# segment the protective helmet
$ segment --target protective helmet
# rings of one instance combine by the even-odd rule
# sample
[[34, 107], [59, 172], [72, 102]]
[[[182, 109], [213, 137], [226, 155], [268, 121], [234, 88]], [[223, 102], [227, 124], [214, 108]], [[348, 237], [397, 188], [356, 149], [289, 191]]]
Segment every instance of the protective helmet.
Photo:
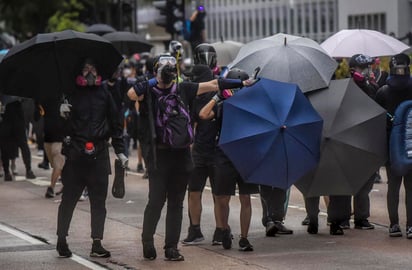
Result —
[[374, 63], [374, 59], [372, 57], [362, 54], [356, 54], [352, 56], [349, 61], [349, 67], [351, 68], [358, 67], [363, 69]]
[[217, 56], [215, 48], [212, 45], [205, 43], [204, 43], [197, 45], [194, 51], [194, 63], [195, 65], [199, 64], [203, 64], [208, 66], [212, 69], [216, 67], [217, 63]]
[[229, 79], [239, 79], [243, 81], [249, 79], [249, 76], [245, 71], [238, 68], [233, 68], [227, 73], [226, 78]]
[[389, 64], [390, 70], [390, 74], [393, 75], [408, 75], [410, 74], [410, 70], [409, 66], [410, 64], [410, 60], [409, 56], [403, 53], [402, 53], [392, 56]]

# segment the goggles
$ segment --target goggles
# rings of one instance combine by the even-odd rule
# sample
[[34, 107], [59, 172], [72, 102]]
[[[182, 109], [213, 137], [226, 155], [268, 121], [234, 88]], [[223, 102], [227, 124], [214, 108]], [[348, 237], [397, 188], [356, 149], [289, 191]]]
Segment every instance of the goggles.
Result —
[[171, 65], [176, 65], [176, 58], [175, 58], [171, 56], [163, 56], [161, 57], [160, 57], [158, 62], [159, 66], [162, 65], [170, 64]]

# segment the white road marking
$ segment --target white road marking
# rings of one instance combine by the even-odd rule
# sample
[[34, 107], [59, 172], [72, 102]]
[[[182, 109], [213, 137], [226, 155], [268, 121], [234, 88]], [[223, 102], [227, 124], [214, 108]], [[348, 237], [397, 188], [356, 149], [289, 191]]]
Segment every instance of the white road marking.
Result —
[[[47, 244], [27, 234], [13, 228], [0, 223], [0, 230], [4, 232], [8, 233], [16, 237], [28, 242], [33, 245], [45, 245]], [[77, 255], [73, 254], [70, 258], [72, 260], [90, 269], [95, 270], [106, 270], [108, 269], [92, 262]]]

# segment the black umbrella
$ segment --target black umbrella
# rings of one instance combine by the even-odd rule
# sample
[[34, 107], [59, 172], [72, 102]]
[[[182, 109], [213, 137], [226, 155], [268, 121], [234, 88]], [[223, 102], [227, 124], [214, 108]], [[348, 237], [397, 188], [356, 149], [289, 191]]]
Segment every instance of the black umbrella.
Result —
[[6, 94], [18, 96], [34, 98], [42, 100], [48, 97], [57, 97], [69, 92], [75, 87], [75, 78], [80, 72], [81, 65], [86, 57], [92, 57], [95, 61], [98, 72], [103, 79], [111, 77], [113, 73], [123, 58], [111, 43], [97, 35], [78, 32], [70, 30], [65, 31], [45, 34], [39, 34], [31, 39], [26, 41], [11, 48], [0, 64], [0, 79], [2, 82], [2, 91]]
[[117, 31], [112, 26], [105, 24], [94, 24], [87, 27], [85, 32], [88, 33], [93, 33], [99, 35], [103, 35], [109, 33]]
[[149, 43], [142, 37], [137, 34], [132, 32], [122, 31], [118, 31], [103, 35], [103, 37], [112, 43], [122, 54], [129, 55], [136, 53], [146, 52], [150, 51], [153, 45]]
[[387, 157], [386, 148], [386, 111], [368, 96], [350, 79], [331, 81], [329, 88], [322, 90], [311, 92], [308, 96], [312, 104], [324, 120], [324, 126], [319, 165], [315, 170], [305, 176], [295, 184], [302, 193], [308, 197], [324, 195], [355, 195], [372, 174], [378, 170], [384, 163]]

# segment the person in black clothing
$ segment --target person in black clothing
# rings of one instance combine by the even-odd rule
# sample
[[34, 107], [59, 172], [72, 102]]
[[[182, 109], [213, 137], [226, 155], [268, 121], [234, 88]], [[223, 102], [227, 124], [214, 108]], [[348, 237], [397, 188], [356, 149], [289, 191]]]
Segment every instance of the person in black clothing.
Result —
[[[410, 58], [405, 54], [397, 54], [390, 59], [390, 76], [387, 81], [387, 85], [380, 88], [377, 93], [376, 98], [377, 103], [387, 110], [390, 115], [394, 115], [394, 113], [399, 104], [406, 100], [412, 100], [412, 81], [410, 77]], [[406, 233], [408, 239], [412, 239], [412, 173], [410, 172], [402, 176], [395, 175], [392, 170], [389, 161], [386, 165], [386, 170], [388, 182], [387, 201], [387, 205], [390, 223], [389, 230], [389, 235], [392, 237], [398, 237], [403, 235], [399, 225], [399, 217], [398, 213], [399, 201], [399, 194], [402, 182], [402, 179], [405, 188], [406, 216]], [[389, 146], [389, 140], [392, 127], [392, 121], [388, 117], [387, 126], [388, 148]]]
[[194, 52], [197, 45], [206, 42], [206, 38], [205, 23], [204, 19], [206, 15], [206, 13], [205, 9], [203, 5], [198, 5], [196, 9], [192, 14], [190, 18], [191, 25], [191, 29], [189, 41], [190, 41], [192, 49], [192, 52]]
[[74, 209], [85, 187], [87, 187], [90, 199], [91, 211], [91, 237], [93, 241], [90, 257], [110, 257], [110, 252], [103, 248], [101, 244], [103, 237], [106, 212], [105, 203], [108, 187], [108, 175], [111, 173], [108, 144], [110, 138], [116, 154], [124, 167], [127, 165], [127, 159], [124, 154], [124, 146], [122, 138], [122, 127], [119, 115], [114, 101], [111, 95], [105, 88], [101, 87], [101, 79], [97, 72], [96, 66], [92, 59], [86, 59], [76, 80], [77, 87], [67, 96], [68, 102], [60, 105], [60, 115], [66, 120], [64, 124], [66, 129], [64, 133], [65, 137], [62, 152], [65, 156], [66, 160], [62, 173], [62, 180], [64, 187], [61, 201], [58, 212], [57, 231], [58, 240], [56, 248], [60, 257], [68, 257], [72, 255], [66, 241]]
[[[167, 260], [178, 261], [183, 261], [184, 257], [180, 253], [177, 248], [181, 232], [183, 205], [188, 181], [193, 167], [190, 150], [189, 146], [181, 148], [174, 148], [167, 144], [161, 141], [161, 137], [157, 128], [154, 135], [152, 132], [151, 136], [156, 135], [156, 141], [151, 140], [151, 147], [153, 151], [150, 150], [147, 161], [147, 166], [149, 177], [149, 196], [144, 215], [142, 236], [143, 250], [143, 255], [146, 259], [154, 260], [157, 256], [153, 238], [165, 202], [167, 198], [166, 236], [165, 239], [165, 256]], [[170, 56], [160, 56], [154, 62], [154, 72], [156, 77], [152, 79], [143, 81], [138, 81], [128, 92], [129, 99], [137, 100], [143, 96], [148, 100], [148, 108], [149, 120], [152, 113], [155, 118], [159, 108], [159, 100], [156, 93], [160, 91], [163, 97], [178, 87], [178, 95], [187, 108], [193, 102], [196, 96], [208, 92], [216, 91], [220, 89], [235, 88], [244, 85], [251, 85], [253, 81], [230, 80], [222, 79], [200, 83], [196, 83], [184, 81], [177, 85], [175, 81], [177, 76], [176, 59]], [[149, 125], [155, 125], [152, 121]]]
[[26, 171], [26, 179], [32, 179], [36, 178], [31, 168], [31, 154], [28, 146], [25, 126], [23, 109], [20, 98], [14, 96], [0, 95], [0, 101], [5, 107], [4, 113], [1, 115], [2, 120], [0, 123], [0, 149], [3, 166], [5, 181], [13, 181], [12, 173], [10, 173], [10, 160], [16, 158], [16, 152], [20, 147]]
[[45, 195], [46, 198], [54, 198], [54, 189], [57, 181], [61, 174], [65, 161], [64, 157], [61, 153], [63, 138], [63, 132], [64, 128], [63, 125], [63, 121], [60, 117], [59, 112], [59, 107], [58, 98], [47, 100], [42, 102], [42, 104], [37, 104], [40, 109], [42, 116], [44, 120], [44, 147], [45, 151], [44, 155], [47, 156], [53, 169], [51, 175], [51, 180], [50, 185], [47, 189]]
[[[374, 59], [366, 55], [360, 54], [355, 54], [349, 59], [349, 64], [351, 75], [354, 81], [364, 93], [368, 95], [370, 98], [375, 99], [378, 86], [371, 74], [370, 66], [374, 63]], [[351, 214], [351, 196], [330, 196], [330, 202], [328, 206], [328, 217], [331, 223], [330, 228], [330, 235], [344, 235], [343, 229], [349, 229], [350, 225], [349, 222]], [[371, 192], [376, 177], [376, 173], [374, 173], [353, 197], [354, 219], [355, 229], [367, 230], [374, 229], [374, 225], [370, 224], [368, 220], [370, 213], [370, 204], [369, 193]]]
[[[251, 194], [259, 193], [259, 185], [244, 182], [238, 171], [230, 160], [217, 144], [219, 140], [223, 116], [223, 106], [222, 102], [225, 97], [228, 98], [234, 95], [235, 92], [240, 90], [241, 86], [236, 88], [226, 90], [222, 93], [218, 92], [199, 112], [200, 119], [207, 120], [213, 119], [217, 122], [218, 128], [215, 140], [215, 155], [214, 153], [215, 168], [214, 175], [215, 179], [213, 192], [216, 206], [219, 210], [215, 212], [220, 216], [217, 219], [220, 223], [222, 245], [224, 249], [228, 249], [232, 248], [232, 235], [229, 223], [230, 203], [231, 196], [235, 195], [236, 186], [238, 187], [240, 204], [241, 204], [240, 215], [240, 229], [241, 231], [239, 243], [239, 251], [249, 252], [254, 250], [253, 245], [248, 241], [248, 236], [252, 213], [251, 198]], [[250, 77], [245, 71], [238, 69], [232, 69], [227, 73], [226, 78], [239, 79], [244, 80]]]
[[[194, 142], [192, 148], [192, 156], [194, 165], [194, 169], [189, 180], [188, 189], [188, 210], [190, 222], [190, 226], [188, 230], [188, 235], [181, 243], [188, 245], [195, 244], [205, 239], [201, 231], [200, 224], [202, 208], [202, 194], [208, 177], [213, 193], [214, 189], [214, 155], [216, 135], [218, 130], [217, 120], [204, 120], [199, 118], [199, 113], [201, 108], [208, 103], [215, 94], [215, 91], [196, 96], [193, 106], [192, 117], [194, 124], [194, 129], [195, 133]], [[214, 77], [210, 67], [206, 65], [195, 65], [192, 70], [190, 76], [190, 81], [195, 82], [204, 82], [212, 80]], [[222, 227], [218, 219], [218, 208], [215, 204], [214, 210], [215, 214], [216, 228], [213, 238], [213, 245], [221, 244], [220, 234]]]

